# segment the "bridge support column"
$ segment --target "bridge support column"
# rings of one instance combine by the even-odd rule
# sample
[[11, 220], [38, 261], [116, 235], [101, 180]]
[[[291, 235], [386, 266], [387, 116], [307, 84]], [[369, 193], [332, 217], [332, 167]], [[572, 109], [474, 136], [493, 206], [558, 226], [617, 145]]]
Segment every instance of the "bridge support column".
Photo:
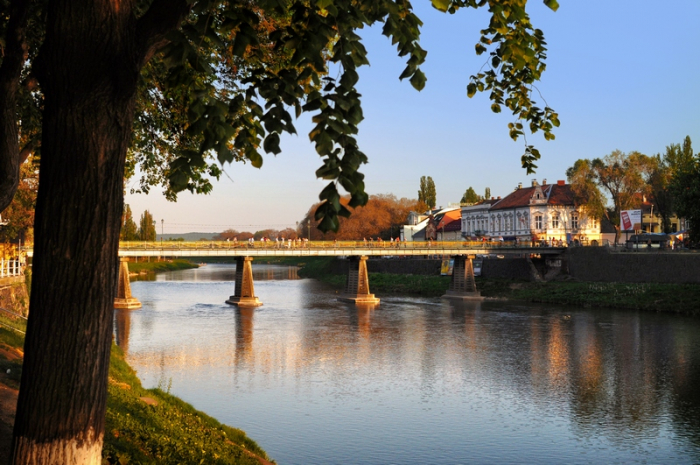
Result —
[[349, 259], [350, 264], [346, 281], [346, 285], [344, 293], [337, 299], [340, 301], [358, 304], [377, 304], [381, 301], [369, 292], [369, 281], [366, 264], [367, 256], [351, 256]]
[[129, 278], [128, 259], [124, 258], [120, 258], [120, 265], [118, 281], [117, 294], [114, 303], [114, 309], [124, 309], [131, 310], [141, 308], [142, 304], [137, 299], [132, 296]]
[[467, 256], [463, 255], [454, 256], [453, 272], [451, 282], [448, 290], [443, 298], [463, 300], [481, 300], [483, 299], [476, 287], [472, 261], [475, 256], [471, 255]]
[[226, 303], [243, 307], [255, 307], [263, 305], [254, 294], [254, 287], [252, 269], [253, 257], [237, 257], [235, 289], [235, 294], [228, 299]]

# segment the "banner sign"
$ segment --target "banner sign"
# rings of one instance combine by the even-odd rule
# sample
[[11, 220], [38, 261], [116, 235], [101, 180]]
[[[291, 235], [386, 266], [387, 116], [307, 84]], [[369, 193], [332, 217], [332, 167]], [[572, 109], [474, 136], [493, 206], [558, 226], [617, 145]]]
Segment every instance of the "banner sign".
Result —
[[640, 230], [642, 223], [642, 210], [623, 210], [620, 214], [620, 231], [627, 231]]

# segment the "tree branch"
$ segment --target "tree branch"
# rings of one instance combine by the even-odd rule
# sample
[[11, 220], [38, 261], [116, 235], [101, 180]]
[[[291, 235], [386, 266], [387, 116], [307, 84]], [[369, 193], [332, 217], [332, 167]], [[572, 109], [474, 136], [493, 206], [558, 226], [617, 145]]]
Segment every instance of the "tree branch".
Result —
[[191, 4], [186, 0], [154, 0], [147, 12], [138, 20], [137, 27], [137, 39], [139, 43], [138, 51], [139, 55], [139, 67], [145, 65], [159, 49], [169, 42], [165, 37], [169, 32], [176, 29], [191, 9]]
[[19, 86], [20, 76], [26, 53], [26, 30], [29, 7], [32, 0], [12, 0], [10, 4], [10, 17], [7, 30], [5, 54], [0, 70], [0, 211], [4, 210], [11, 202], [18, 185], [20, 165], [17, 114], [17, 97]]

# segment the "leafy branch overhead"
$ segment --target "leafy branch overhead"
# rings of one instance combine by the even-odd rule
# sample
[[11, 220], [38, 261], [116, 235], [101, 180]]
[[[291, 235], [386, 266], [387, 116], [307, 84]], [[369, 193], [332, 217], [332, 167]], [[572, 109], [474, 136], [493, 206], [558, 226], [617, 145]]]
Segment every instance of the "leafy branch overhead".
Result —
[[[323, 202], [315, 213], [321, 230], [337, 230], [339, 216], [349, 216], [349, 208], [365, 205], [368, 200], [360, 167], [369, 160], [358, 146], [356, 135], [363, 117], [361, 97], [356, 88], [359, 67], [369, 63], [366, 50], [356, 30], [378, 24], [407, 64], [398, 79], [407, 79], [416, 90], [424, 89], [426, 78], [420, 68], [428, 53], [419, 45], [421, 21], [414, 13], [408, 0], [261, 0], [241, 2], [202, 0], [192, 2], [183, 24], [163, 36], [158, 52], [147, 61], [140, 75], [133, 141], [127, 160], [126, 176], [141, 175], [132, 191], [147, 191], [160, 184], [167, 198], [174, 201], [181, 190], [207, 194], [212, 188], [211, 180], [220, 178], [223, 164], [239, 161], [261, 168], [264, 154], [280, 154], [280, 134], [296, 132], [292, 119], [309, 112], [315, 125], [309, 135], [322, 162], [315, 174], [329, 182], [319, 196]], [[481, 55], [491, 47], [489, 69], [472, 76], [467, 88], [470, 98], [478, 91], [489, 91], [495, 112], [505, 105], [533, 131], [542, 130], [547, 140], [553, 138], [552, 127], [559, 124], [557, 114], [547, 106], [540, 110], [530, 98], [532, 84], [544, 72], [545, 44], [542, 33], [531, 26], [525, 10], [526, 1], [466, 1], [432, 0], [433, 7], [452, 14], [461, 8], [488, 7], [492, 17], [475, 51]], [[40, 151], [42, 91], [33, 75], [32, 64], [44, 34], [43, 11], [36, 5], [27, 13], [31, 27], [25, 40], [31, 47], [23, 71], [11, 74], [21, 81], [18, 97], [22, 123], [19, 131], [20, 151], [25, 155]], [[527, 145], [522, 165], [531, 172], [540, 155], [534, 147]], [[509, 132], [514, 139], [523, 134], [523, 123], [510, 123]], [[137, 15], [145, 15], [150, 1], [138, 1]], [[351, 195], [349, 203], [340, 203], [339, 186]], [[557, 9], [556, 1], [544, 1], [550, 8]], [[14, 64], [4, 59], [4, 67]]]
[[[399, 79], [408, 79], [416, 90], [422, 90], [427, 80], [420, 68], [428, 53], [419, 46], [421, 22], [408, 1], [371, 0], [334, 0], [296, 1], [261, 0], [241, 3], [196, 1], [184, 25], [167, 36], [168, 44], [144, 69], [136, 126], [137, 133], [128, 166], [132, 174], [138, 166], [142, 176], [138, 190], [146, 191], [166, 179], [166, 195], [173, 200], [179, 191], [210, 192], [210, 177], [218, 178], [221, 174], [220, 163], [242, 161], [261, 167], [264, 153], [279, 154], [280, 134], [296, 132], [291, 114], [311, 113], [315, 125], [309, 136], [323, 162], [315, 174], [330, 182], [319, 196], [324, 201], [315, 212], [321, 231], [338, 230], [338, 217], [350, 215], [348, 208], [366, 204], [367, 196], [360, 166], [368, 162], [365, 154], [359, 149], [355, 135], [363, 118], [360, 95], [356, 89], [359, 67], [368, 64], [367, 52], [355, 30], [383, 22], [382, 32], [396, 45], [398, 55], [406, 59], [406, 66]], [[518, 118], [528, 121], [532, 131], [543, 130], [546, 139], [553, 139], [552, 128], [560, 123], [551, 108], [539, 109], [530, 98], [530, 86], [544, 72], [545, 44], [541, 31], [532, 29], [523, 2], [488, 2], [491, 21], [476, 49], [479, 55], [494, 44], [490, 70], [471, 77], [467, 95], [490, 89], [494, 112], [505, 104]], [[435, 8], [452, 13], [463, 7], [477, 8], [487, 5], [485, 1], [432, 1]], [[528, 145], [522, 164], [531, 173], [540, 154]], [[516, 138], [522, 133], [522, 123], [510, 124], [510, 136]], [[340, 202], [339, 184], [352, 198], [346, 206]], [[545, 2], [555, 10], [556, 2]]]

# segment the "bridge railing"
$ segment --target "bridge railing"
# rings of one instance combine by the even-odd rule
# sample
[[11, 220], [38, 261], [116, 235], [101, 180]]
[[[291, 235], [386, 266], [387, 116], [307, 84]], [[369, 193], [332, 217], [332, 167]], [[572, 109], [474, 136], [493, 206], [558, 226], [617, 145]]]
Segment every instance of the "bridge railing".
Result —
[[155, 249], [164, 251], [216, 249], [350, 249], [452, 249], [461, 248], [465, 249], [506, 248], [557, 247], [564, 246], [557, 243], [553, 244], [543, 241], [532, 242], [500, 241], [418, 241], [406, 242], [400, 241], [366, 240], [344, 241], [271, 241], [207, 241], [185, 242], [180, 241], [120, 242], [120, 250], [151, 250]]

